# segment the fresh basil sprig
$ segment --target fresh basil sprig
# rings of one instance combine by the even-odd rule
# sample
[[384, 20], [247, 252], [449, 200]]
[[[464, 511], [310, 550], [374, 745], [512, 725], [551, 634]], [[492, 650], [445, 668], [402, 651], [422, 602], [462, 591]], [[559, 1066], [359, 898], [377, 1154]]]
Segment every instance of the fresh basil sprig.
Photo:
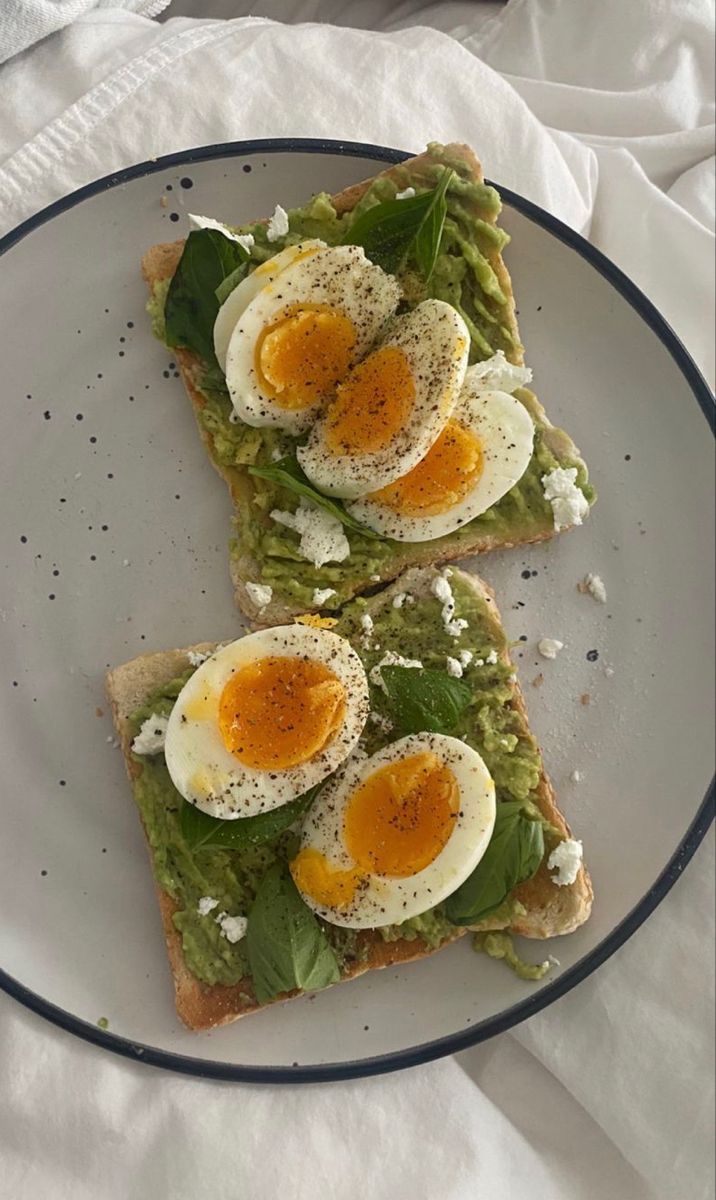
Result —
[[220, 305], [216, 292], [222, 283], [248, 262], [250, 256], [242, 246], [217, 230], [202, 229], [192, 231], [188, 234], [180, 260], [170, 284], [165, 303], [166, 343], [171, 346], [188, 348], [200, 355], [209, 366], [215, 364], [213, 329]]
[[494, 831], [486, 852], [471, 875], [445, 902], [445, 915], [455, 925], [473, 925], [487, 917], [499, 907], [514, 888], [534, 875], [544, 857], [544, 836], [541, 822], [525, 816], [521, 802], [498, 802]]
[[451, 168], [445, 168], [435, 188], [403, 200], [394, 199], [376, 204], [358, 216], [348, 229], [343, 239], [344, 244], [362, 246], [368, 258], [393, 275], [401, 266], [411, 250], [426, 283], [430, 279], [436, 262], [447, 211], [446, 192], [455, 173]]
[[341, 522], [345, 527], [372, 539], [380, 539], [380, 535], [356, 521], [340, 503], [322, 494], [313, 487], [294, 456], [286, 456], [274, 464], [266, 466], [252, 466], [248, 468], [250, 474], [274, 482], [295, 494], [306, 498]]
[[248, 917], [246, 944], [254, 990], [259, 1003], [265, 1003], [282, 993], [298, 988], [302, 990], [318, 990], [338, 981], [340, 973], [336, 957], [318, 921], [301, 897], [288, 871], [277, 864], [269, 869], [261, 882]]
[[451, 677], [442, 671], [394, 666], [383, 666], [380, 673], [387, 693], [390, 717], [398, 736], [422, 732], [432, 732], [448, 734], [455, 728], [470, 703], [472, 695], [471, 689], [461, 680]]
[[191, 849], [223, 849], [240, 850], [267, 842], [286, 830], [305, 813], [321, 786], [317, 785], [301, 796], [276, 809], [250, 817], [228, 820], [211, 817], [188, 802], [183, 803], [179, 818], [182, 835]]

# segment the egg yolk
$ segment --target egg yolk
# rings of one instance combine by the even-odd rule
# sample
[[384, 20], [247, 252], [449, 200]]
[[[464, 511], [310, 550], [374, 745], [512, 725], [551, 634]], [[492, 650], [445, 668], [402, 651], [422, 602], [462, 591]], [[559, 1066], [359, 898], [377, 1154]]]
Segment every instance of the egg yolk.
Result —
[[347, 378], [338, 386], [336, 398], [328, 410], [325, 435], [326, 445], [331, 452], [339, 455], [372, 453], [386, 448], [404, 426], [411, 414], [415, 399], [415, 386], [411, 367], [403, 351], [397, 347], [387, 346], [376, 350], [355, 367]]
[[345, 908], [352, 902], [363, 880], [374, 874], [397, 878], [412, 876], [431, 864], [449, 841], [459, 809], [460, 793], [454, 774], [432, 751], [423, 751], [381, 768], [373, 773], [354, 791], [346, 807], [343, 829], [345, 846], [355, 865], [347, 869], [333, 869], [323, 853], [311, 847], [303, 848], [291, 863], [291, 871], [298, 889], [324, 907]]
[[484, 455], [479, 438], [470, 430], [451, 420], [447, 424], [426, 456], [408, 473], [371, 496], [372, 499], [406, 516], [422, 517], [438, 514], [449, 510], [461, 501], [474, 487], [483, 471]]
[[347, 374], [356, 337], [354, 324], [342, 314], [323, 305], [300, 305], [285, 311], [279, 319], [262, 331], [255, 348], [254, 363], [262, 393], [281, 407], [291, 411], [299, 411], [332, 396], [337, 383]]
[[322, 750], [343, 725], [346, 709], [346, 692], [343, 683], [322, 663], [297, 657], [268, 656], [250, 663], [235, 672], [224, 687], [219, 704], [219, 728], [225, 747], [248, 767], [259, 770], [282, 770], [307, 762]]

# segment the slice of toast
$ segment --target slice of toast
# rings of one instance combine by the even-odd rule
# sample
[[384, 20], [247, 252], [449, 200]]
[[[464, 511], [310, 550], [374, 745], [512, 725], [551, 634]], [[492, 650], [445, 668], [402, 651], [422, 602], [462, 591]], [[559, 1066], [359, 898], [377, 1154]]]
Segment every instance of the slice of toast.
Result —
[[[248, 978], [233, 986], [208, 985], [192, 975], [183, 955], [181, 936], [172, 920], [180, 904], [155, 881], [175, 990], [176, 1006], [179, 1017], [190, 1029], [199, 1030], [225, 1024], [260, 1008]], [[489, 918], [474, 928], [482, 931], [509, 928], [514, 932], [535, 939], [569, 933], [586, 920], [591, 910], [592, 888], [586, 868], [582, 866], [573, 885], [557, 887], [543, 862], [535, 876], [512, 893], [525, 909], [515, 920]], [[107, 673], [107, 690], [130, 781], [139, 779], [144, 765], [130, 752], [134, 732], [130, 715], [145, 702], [148, 696], [187, 669], [189, 650], [205, 653], [215, 649], [214, 644], [202, 643], [191, 648], [143, 655]], [[469, 931], [455, 926], [436, 949], [422, 939], [387, 941], [375, 930], [359, 933], [360, 959], [345, 966], [341, 980], [348, 980], [366, 971], [420, 959]], [[430, 595], [430, 585], [437, 572], [433, 569], [412, 569], [379, 594], [370, 598], [363, 610], [375, 616], [390, 607], [398, 592], [410, 592], [417, 598]], [[557, 807], [551, 783], [543, 768], [537, 789], [530, 795], [545, 817], [564, 837], [569, 835], [568, 825]], [[479, 596], [489, 598], [491, 630], [501, 645], [501, 658], [508, 667], [513, 667], [492, 591], [479, 578], [455, 571], [455, 576], [467, 581]], [[531, 738], [523, 696], [517, 682], [513, 681], [510, 705], [519, 716], [524, 735]], [[278, 999], [289, 999], [295, 992]]]
[[[380, 579], [386, 583], [410, 566], [444, 562], [498, 548], [502, 549], [552, 538], [555, 532], [551, 519], [537, 522], [523, 515], [512, 518], [508, 535], [476, 527], [473, 522], [439, 540], [416, 543], [392, 543], [390, 555], [381, 560]], [[228, 485], [237, 517], [244, 511], [251, 511], [252, 519], [270, 528], [270, 517], [255, 507], [256, 482], [245, 466], [226, 466], [215, 452], [213, 437], [200, 415], [208, 400], [200, 388], [204, 368], [201, 359], [187, 349], [172, 349], [196, 415], [200, 433], [213, 463]], [[463, 145], [448, 145], [439, 152], [434, 149], [383, 171], [378, 176], [353, 185], [331, 198], [338, 215], [352, 211], [377, 178], [392, 179], [398, 187], [404, 187], [407, 179], [432, 185], [430, 174], [438, 163], [458, 163], [464, 180], [483, 184], [482, 168], [472, 149]], [[231, 555], [230, 568], [237, 606], [251, 619], [264, 624], [280, 623], [312, 607], [276, 590], [269, 605], [259, 608], [245, 584], [262, 581], [262, 564], [239, 539]], [[569, 435], [550, 423], [541, 404], [530, 390], [522, 387], [517, 394], [541, 428], [544, 444], [560, 463], [576, 466], [582, 479], [587, 479], [587, 467]], [[510, 278], [500, 250], [495, 248], [487, 257], [508, 302], [501, 318], [511, 344], [506, 356], [518, 365], [524, 362]], [[152, 246], [142, 258], [142, 272], [151, 292], [160, 282], [173, 276], [184, 247], [183, 241]], [[351, 578], [334, 605], [370, 588], [374, 580], [368, 576]]]

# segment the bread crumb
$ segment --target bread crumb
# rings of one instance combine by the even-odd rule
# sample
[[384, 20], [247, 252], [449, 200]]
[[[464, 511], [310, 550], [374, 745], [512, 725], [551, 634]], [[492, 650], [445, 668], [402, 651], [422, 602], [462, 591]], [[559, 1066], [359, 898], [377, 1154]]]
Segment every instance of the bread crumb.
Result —
[[540, 672], [532, 681], [532, 687], [538, 688], [542, 686], [544, 682], [544, 675]]
[[582, 706], [588, 706], [591, 702], [591, 696], [589, 693], [585, 693], [580, 696], [580, 702]]

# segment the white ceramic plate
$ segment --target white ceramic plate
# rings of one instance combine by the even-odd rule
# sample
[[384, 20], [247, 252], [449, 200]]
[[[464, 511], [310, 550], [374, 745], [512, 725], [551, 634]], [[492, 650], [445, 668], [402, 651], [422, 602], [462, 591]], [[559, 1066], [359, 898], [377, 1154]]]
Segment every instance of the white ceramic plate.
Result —
[[[53, 206], [4, 239], [0, 286], [3, 397], [0, 655], [0, 752], [4, 773], [0, 877], [0, 982], [8, 992], [53, 1021], [109, 1049], [178, 1070], [235, 1079], [298, 1080], [341, 1077], [390, 1070], [454, 1051], [509, 1027], [558, 997], [593, 970], [633, 932], [668, 890], [707, 828], [712, 748], [711, 396], [684, 349], [640, 292], [586, 242], [533, 205], [504, 191], [504, 223], [514, 238], [507, 255], [536, 388], [554, 421], [565, 425], [584, 451], [601, 497], [586, 527], [545, 546], [484, 557], [479, 569], [496, 588], [509, 633], [523, 642], [515, 652], [531, 715], [564, 811], [584, 845], [596, 892], [593, 917], [578, 933], [550, 944], [523, 944], [526, 957], [554, 953], [562, 964], [540, 984], [521, 983], [501, 964], [472, 953], [468, 938], [432, 958], [275, 1008], [211, 1034], [190, 1034], [179, 1024], [144, 844], [103, 695], [103, 671], [142, 652], [239, 634], [227, 572], [228, 496], [206, 460], [181, 383], [148, 328], [138, 261], [146, 246], [187, 233], [186, 209], [236, 221], [302, 201], [315, 189], [338, 190], [402, 155], [369, 145], [283, 141], [203, 148], [141, 165], [99, 182]], [[586, 571], [599, 572], [609, 592], [606, 606], [575, 590]], [[534, 645], [543, 634], [558, 637], [566, 647], [554, 664], [539, 658]]]

